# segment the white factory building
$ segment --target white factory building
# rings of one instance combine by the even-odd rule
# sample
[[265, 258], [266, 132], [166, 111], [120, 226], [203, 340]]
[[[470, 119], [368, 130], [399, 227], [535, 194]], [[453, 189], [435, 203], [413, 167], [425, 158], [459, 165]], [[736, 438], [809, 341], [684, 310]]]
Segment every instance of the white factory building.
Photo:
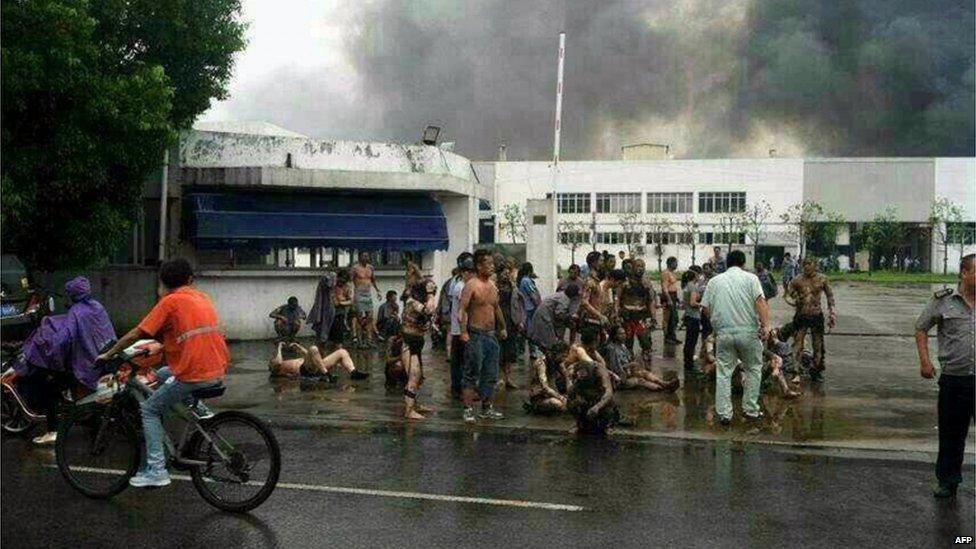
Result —
[[[900, 255], [919, 259], [926, 270], [941, 271], [943, 250], [929, 224], [932, 202], [944, 197], [963, 207], [962, 221], [969, 230], [968, 242], [962, 245], [962, 254], [976, 251], [971, 237], [976, 219], [976, 158], [764, 158], [756, 159], [561, 161], [555, 170], [550, 162], [490, 162], [476, 165], [483, 181], [491, 186], [495, 242], [509, 243], [513, 238], [502, 212], [510, 203], [529, 209], [525, 228], [514, 232], [546, 239], [556, 233], [551, 251], [556, 264], [563, 269], [573, 261], [572, 241], [584, 241], [576, 250], [575, 263], [582, 263], [589, 250], [634, 251], [644, 256], [651, 271], [657, 268], [657, 242], [664, 257], [676, 256], [682, 266], [700, 262], [727, 239], [721, 219], [763, 201], [769, 205], [770, 214], [760, 238], [758, 255], [763, 259], [798, 252], [798, 240], [780, 217], [794, 204], [809, 199], [842, 216], [846, 223], [837, 231], [836, 251], [843, 269], [856, 263], [867, 269], [867, 256], [848, 257], [851, 232], [886, 207], [894, 207], [897, 220], [905, 224], [908, 240]], [[732, 245], [752, 254], [756, 249], [749, 234], [734, 234]], [[558, 208], [554, 225], [545, 217], [547, 199], [555, 194]], [[634, 218], [646, 223], [630, 246], [626, 243]], [[949, 270], [957, 270], [961, 246], [949, 246]], [[529, 241], [529, 255], [540, 258]], [[549, 224], [548, 233], [533, 225]]]

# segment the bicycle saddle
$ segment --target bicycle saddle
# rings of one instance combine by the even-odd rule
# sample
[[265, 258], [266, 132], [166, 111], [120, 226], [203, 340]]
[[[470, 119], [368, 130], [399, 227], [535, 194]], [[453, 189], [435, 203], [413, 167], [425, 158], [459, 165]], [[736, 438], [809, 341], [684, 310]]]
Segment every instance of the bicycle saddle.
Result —
[[206, 399], [218, 397], [224, 394], [226, 387], [222, 384], [198, 389], [192, 391], [192, 396], [197, 399]]

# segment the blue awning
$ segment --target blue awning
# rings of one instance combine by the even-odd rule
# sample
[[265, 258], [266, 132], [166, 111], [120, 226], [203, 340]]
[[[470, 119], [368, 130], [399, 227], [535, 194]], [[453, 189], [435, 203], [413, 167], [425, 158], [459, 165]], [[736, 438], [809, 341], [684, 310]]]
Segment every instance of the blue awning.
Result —
[[428, 196], [400, 194], [351, 195], [231, 193], [198, 192], [185, 195], [183, 199], [184, 233], [198, 249], [244, 248], [266, 250], [276, 247], [330, 247], [363, 250], [444, 250], [449, 247], [446, 221], [440, 204]]

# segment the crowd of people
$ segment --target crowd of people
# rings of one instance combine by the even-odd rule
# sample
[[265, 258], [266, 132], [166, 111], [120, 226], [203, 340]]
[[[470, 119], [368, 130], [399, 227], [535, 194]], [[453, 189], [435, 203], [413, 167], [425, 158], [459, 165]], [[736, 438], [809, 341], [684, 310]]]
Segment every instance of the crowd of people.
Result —
[[[449, 362], [450, 392], [460, 403], [464, 422], [500, 420], [505, 416], [494, 405], [496, 387], [520, 388], [513, 369], [524, 358], [529, 369], [528, 394], [523, 407], [530, 414], [573, 413], [581, 430], [603, 431], [621, 420], [613, 396], [622, 390], [676, 391], [682, 383], [674, 372], [653, 373], [653, 334], [660, 326], [665, 347], [680, 348], [685, 376], [716, 378], [716, 410], [721, 423], [732, 420], [731, 387], [739, 384], [744, 392], [743, 410], [747, 420], [759, 417], [757, 400], [762, 385], [788, 399], [797, 397], [802, 376], [818, 381], [824, 372], [824, 332], [836, 321], [832, 290], [812, 257], [799, 262], [787, 253], [782, 261], [784, 300], [796, 310], [792, 321], [777, 329], [771, 328], [766, 301], [780, 291], [771, 271], [758, 262], [755, 273], [745, 271], [745, 254], [734, 250], [725, 258], [718, 247], [707, 261], [680, 272], [677, 258], [667, 258], [657, 286], [648, 276], [643, 258], [592, 251], [583, 265], [571, 265], [551, 296], [541, 294], [532, 265], [486, 250], [459, 254], [450, 277], [439, 285], [411, 261], [407, 262], [403, 292], [389, 291], [377, 309], [372, 297], [381, 297], [368, 253], [360, 253], [354, 266], [322, 275], [308, 315], [293, 297], [271, 313], [279, 340], [269, 366], [272, 374], [334, 380], [333, 367], [341, 366], [356, 380], [370, 375], [356, 368], [347, 347], [383, 347], [386, 385], [403, 388], [404, 418], [421, 421], [431, 409], [419, 403], [425, 378], [424, 351], [428, 338], [434, 346], [442, 342]], [[306, 322], [318, 341], [306, 349], [293, 339]], [[812, 353], [804, 348], [808, 331], [812, 340]], [[823, 295], [827, 300], [828, 315], [822, 311]]]

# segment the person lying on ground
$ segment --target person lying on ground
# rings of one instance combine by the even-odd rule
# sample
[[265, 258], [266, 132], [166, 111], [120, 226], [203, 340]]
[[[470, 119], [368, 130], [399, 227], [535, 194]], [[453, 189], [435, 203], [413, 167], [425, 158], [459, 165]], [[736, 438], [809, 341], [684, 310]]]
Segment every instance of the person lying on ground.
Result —
[[[369, 374], [357, 370], [349, 353], [344, 349], [338, 349], [325, 357], [322, 356], [317, 346], [313, 345], [307, 349], [297, 343], [290, 343], [278, 342], [276, 353], [269, 361], [269, 369], [272, 376], [282, 376], [295, 377], [299, 376], [312, 377], [327, 377], [331, 380], [335, 379], [330, 371], [337, 365], [349, 372], [351, 380], [360, 380], [368, 378]], [[284, 359], [283, 352], [286, 347], [292, 354], [293, 358]]]
[[763, 349], [764, 367], [764, 374], [772, 377], [778, 384], [782, 392], [782, 396], [787, 399], [798, 398], [802, 393], [793, 389], [785, 377], [792, 373], [798, 374], [794, 379], [794, 383], [799, 381], [798, 373], [794, 366], [793, 357], [793, 350], [789, 344], [779, 339], [777, 329], [772, 329], [766, 341]]

